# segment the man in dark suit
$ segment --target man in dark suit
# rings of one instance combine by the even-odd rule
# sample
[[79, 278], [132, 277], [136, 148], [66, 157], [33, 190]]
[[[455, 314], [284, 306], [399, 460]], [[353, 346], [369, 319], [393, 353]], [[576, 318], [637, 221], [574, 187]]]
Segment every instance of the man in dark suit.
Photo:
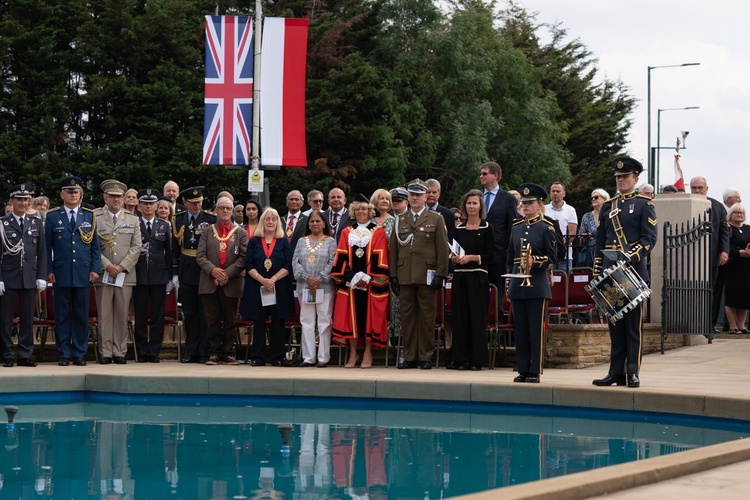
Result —
[[450, 209], [439, 204], [439, 200], [441, 192], [441, 184], [435, 179], [429, 179], [424, 183], [427, 185], [428, 189], [426, 200], [426, 205], [429, 210], [438, 212], [444, 219], [447, 231], [448, 241], [452, 241], [455, 228], [455, 215]]
[[282, 220], [285, 236], [289, 240], [293, 255], [298, 241], [304, 235], [307, 224], [307, 217], [301, 211], [304, 202], [300, 191], [294, 190], [289, 192], [286, 199], [286, 203], [289, 210], [286, 216]]
[[247, 233], [243, 228], [232, 224], [232, 201], [226, 197], [221, 197], [217, 202], [218, 221], [205, 232], [200, 240], [195, 260], [201, 269], [199, 288], [208, 330], [209, 348], [209, 357], [206, 364], [211, 365], [221, 364], [238, 365], [234, 345], [235, 341], [234, 328], [238, 302], [243, 290], [244, 279], [242, 274], [245, 267], [245, 255], [247, 244]]
[[136, 284], [133, 291], [133, 308], [135, 319], [135, 342], [139, 362], [147, 362], [158, 363], [163, 337], [165, 302], [167, 293], [178, 293], [173, 288], [172, 278], [177, 275], [176, 262], [172, 262], [172, 239], [170, 223], [155, 216], [159, 192], [155, 189], [144, 189], [139, 192], [140, 232], [142, 240], [141, 253], [136, 265]]
[[176, 202], [177, 198], [180, 193], [179, 187], [177, 183], [171, 180], [170, 180], [165, 183], [163, 190], [163, 195], [168, 197], [173, 206], [173, 213], [187, 210], [185, 206], [181, 204]]
[[329, 207], [326, 212], [327, 217], [333, 233], [336, 242], [337, 242], [344, 227], [348, 226], [350, 218], [346, 206], [346, 198], [342, 189], [334, 188], [329, 191], [328, 199]]
[[449, 248], [444, 221], [439, 214], [425, 209], [427, 185], [419, 179], [415, 179], [407, 187], [410, 209], [397, 217], [390, 241], [389, 266], [390, 281], [393, 293], [400, 297], [400, 307], [404, 345], [404, 361], [398, 364], [398, 368], [403, 369], [413, 368], [430, 369], [435, 346], [433, 333], [436, 307], [436, 294], [443, 286], [448, 273]]
[[30, 360], [34, 345], [33, 324], [35, 289], [42, 291], [46, 289], [47, 259], [43, 225], [41, 219], [36, 215], [27, 214], [30, 197], [28, 186], [21, 184], [13, 187], [7, 192], [13, 211], [0, 219], [0, 238], [2, 242], [0, 250], [0, 316], [2, 320], [0, 338], [3, 351], [3, 367], [13, 367], [12, 321], [17, 303], [19, 320], [18, 343], [18, 366], [35, 367], [37, 362]]
[[173, 261], [178, 266], [178, 277], [173, 279], [173, 284], [180, 287], [179, 296], [183, 309], [186, 338], [186, 355], [180, 362], [187, 363], [205, 363], [208, 356], [208, 334], [203, 309], [198, 291], [198, 287], [200, 280], [200, 269], [195, 258], [200, 238], [204, 232], [208, 231], [210, 226], [216, 222], [216, 216], [202, 209], [204, 186], [197, 186], [183, 190], [180, 194], [188, 210], [175, 214], [172, 225], [173, 233], [172, 249]]
[[71, 359], [75, 366], [86, 366], [85, 356], [88, 348], [88, 319], [90, 287], [100, 276], [102, 269], [99, 240], [96, 228], [96, 219], [92, 210], [80, 205], [83, 194], [82, 181], [77, 177], [69, 177], [60, 182], [63, 206], [47, 212], [45, 226], [45, 236], [47, 251], [47, 281], [54, 285], [55, 339], [58, 351], [60, 366], [69, 366]]
[[511, 229], [514, 220], [517, 216], [516, 203], [515, 197], [500, 187], [499, 182], [502, 177], [502, 170], [497, 162], [486, 162], [480, 168], [480, 180], [483, 190], [484, 199], [487, 212], [487, 222], [493, 227], [495, 240], [495, 260], [488, 266], [489, 280], [501, 290], [505, 289], [501, 275], [505, 272], [504, 268], [506, 260]]
[[[712, 309], [712, 326], [717, 324], [723, 291], [723, 279], [719, 281], [720, 267], [728, 261], [730, 232], [726, 217], [726, 210], [722, 202], [709, 197], [706, 197], [711, 204], [710, 213], [710, 220], [712, 228], [710, 243], [710, 257], [712, 268], [712, 284], [713, 288]], [[707, 180], [703, 177], [698, 176], [691, 179], [690, 184], [691, 194], [707, 196], [708, 189]]]

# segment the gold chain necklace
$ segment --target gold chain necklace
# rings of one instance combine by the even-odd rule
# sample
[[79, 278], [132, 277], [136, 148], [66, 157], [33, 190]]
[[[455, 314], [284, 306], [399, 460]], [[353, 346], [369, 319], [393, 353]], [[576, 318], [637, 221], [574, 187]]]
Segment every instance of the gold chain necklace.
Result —
[[323, 235], [323, 236], [317, 245], [313, 248], [311, 244], [311, 239], [308, 237], [305, 238], [306, 247], [310, 253], [307, 260], [309, 264], [314, 264], [316, 261], [316, 256], [313, 254], [319, 249], [320, 249], [328, 238], [328, 236]]

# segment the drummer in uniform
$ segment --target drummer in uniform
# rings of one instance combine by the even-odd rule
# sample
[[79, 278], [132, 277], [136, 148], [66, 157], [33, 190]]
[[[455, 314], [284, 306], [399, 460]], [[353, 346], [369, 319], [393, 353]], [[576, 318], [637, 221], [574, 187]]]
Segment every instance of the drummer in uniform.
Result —
[[[603, 255], [603, 249], [622, 251], [621, 258], [625, 259], [644, 282], [649, 283], [647, 257], [657, 241], [657, 221], [654, 207], [650, 198], [635, 192], [639, 174], [644, 170], [641, 163], [631, 157], [619, 157], [614, 159], [613, 167], [617, 188], [619, 193], [604, 204], [600, 213], [596, 238], [594, 269], [594, 278], [598, 277], [603, 271], [618, 262]], [[639, 371], [642, 354], [643, 324], [642, 304], [638, 304], [634, 309], [628, 312], [615, 324], [609, 323], [609, 330], [611, 342], [611, 360], [608, 376], [592, 381], [595, 386], [626, 385], [633, 388], [640, 386]]]
[[180, 362], [185, 363], [205, 363], [208, 356], [208, 333], [202, 306], [198, 292], [201, 270], [196, 261], [196, 253], [201, 234], [217, 221], [217, 217], [212, 213], [202, 209], [204, 186], [195, 186], [182, 191], [180, 194], [187, 210], [175, 213], [172, 221], [173, 239], [172, 246], [173, 264], [178, 270], [178, 275], [173, 278], [173, 285], [179, 286], [179, 298], [183, 308], [186, 337], [186, 355]]
[[[516, 221], [511, 228], [507, 260], [508, 272], [515, 275], [531, 275], [527, 278], [513, 277], [508, 278], [508, 298], [511, 300], [514, 314], [514, 334], [516, 341], [516, 355], [518, 375], [514, 378], [514, 382], [539, 383], [544, 355], [544, 320], [548, 302], [551, 297], [551, 271], [556, 265], [557, 243], [554, 225], [552, 221], [544, 217], [542, 211], [547, 193], [542, 186], [532, 183], [523, 183], [518, 190], [521, 194], [522, 211], [524, 218]], [[522, 257], [527, 259], [524, 264]]]

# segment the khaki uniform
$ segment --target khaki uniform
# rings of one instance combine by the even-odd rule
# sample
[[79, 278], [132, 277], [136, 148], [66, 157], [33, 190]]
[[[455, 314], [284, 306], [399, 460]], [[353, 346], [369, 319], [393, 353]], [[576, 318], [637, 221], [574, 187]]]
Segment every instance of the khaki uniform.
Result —
[[101, 254], [101, 265], [103, 270], [110, 264], [123, 266], [125, 273], [124, 286], [118, 287], [101, 283], [108, 276], [104, 271], [95, 286], [99, 323], [99, 332], [101, 357], [125, 357], [127, 351], [128, 319], [129, 307], [133, 288], [136, 284], [135, 266], [140, 255], [142, 243], [139, 218], [121, 209], [116, 224], [107, 208], [103, 207], [95, 210]]

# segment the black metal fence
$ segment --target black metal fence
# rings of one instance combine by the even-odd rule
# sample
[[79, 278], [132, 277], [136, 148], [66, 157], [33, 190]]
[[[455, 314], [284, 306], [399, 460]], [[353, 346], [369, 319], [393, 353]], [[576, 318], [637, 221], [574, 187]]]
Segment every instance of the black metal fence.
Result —
[[712, 340], [711, 310], [712, 290], [710, 251], [710, 236], [712, 231], [709, 210], [690, 221], [674, 226], [668, 222], [664, 222], [662, 236], [664, 253], [662, 300], [662, 333], [661, 352], [664, 353], [664, 345], [667, 335], [674, 334], [703, 335]]

